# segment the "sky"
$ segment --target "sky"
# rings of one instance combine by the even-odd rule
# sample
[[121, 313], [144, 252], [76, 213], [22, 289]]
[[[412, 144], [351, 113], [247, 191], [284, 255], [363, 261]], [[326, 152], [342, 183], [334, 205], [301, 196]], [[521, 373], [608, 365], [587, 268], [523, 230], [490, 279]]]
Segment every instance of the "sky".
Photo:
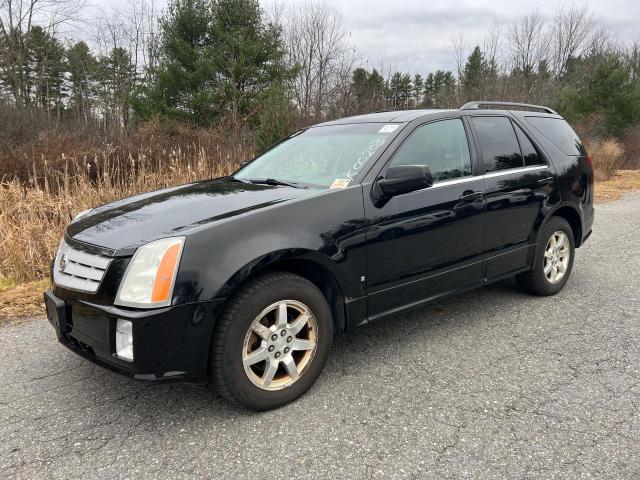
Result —
[[[531, 13], [537, 9], [543, 17], [550, 21], [555, 11], [563, 5], [586, 6], [622, 42], [640, 41], [640, 0], [575, 1], [574, 3], [544, 0], [534, 2], [518, 0], [428, 0], [315, 0], [325, 3], [341, 14], [349, 34], [349, 42], [354, 46], [363, 66], [370, 68], [380, 68], [425, 74], [440, 69], [455, 70], [455, 64], [452, 54], [452, 39], [462, 35], [470, 46], [482, 43], [486, 31], [496, 22], [506, 24], [515, 18]], [[100, 4], [103, 9], [118, 8], [129, 0], [101, 0]], [[292, 4], [299, 0], [259, 0], [264, 7], [273, 2]], [[168, 0], [156, 0], [156, 5], [161, 6]]]
[[[469, 45], [482, 44], [485, 33], [494, 22], [507, 23], [514, 18], [531, 13], [538, 8], [543, 18], [551, 20], [556, 10], [563, 5], [572, 5], [567, 2], [540, 0], [535, 2], [512, 0], [493, 0], [487, 1], [455, 0], [451, 1], [433, 0], [403, 0], [399, 2], [388, 0], [324, 0], [329, 5], [342, 14], [353, 43], [360, 54], [369, 60], [369, 67], [378, 67], [383, 63], [395, 70], [424, 74], [439, 69], [455, 70], [455, 64], [452, 55], [452, 39], [462, 34]], [[608, 1], [574, 2], [575, 7], [587, 6], [590, 12], [600, 18], [621, 41], [640, 40], [640, 2], [636, 0], [606, 0]]]

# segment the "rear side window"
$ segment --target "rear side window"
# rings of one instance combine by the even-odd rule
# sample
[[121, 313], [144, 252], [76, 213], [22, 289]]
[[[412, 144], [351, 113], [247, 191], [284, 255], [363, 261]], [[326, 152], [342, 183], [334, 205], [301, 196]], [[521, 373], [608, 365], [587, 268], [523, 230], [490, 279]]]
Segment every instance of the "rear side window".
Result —
[[541, 158], [537, 150], [528, 137], [518, 125], [514, 124], [514, 128], [516, 132], [522, 153], [524, 158], [524, 162], [525, 166], [531, 166], [540, 165], [544, 163]]
[[477, 133], [484, 160], [486, 173], [505, 169], [523, 167], [524, 164], [518, 141], [510, 120], [505, 117], [472, 117], [473, 124]]
[[562, 119], [548, 117], [526, 116], [526, 120], [563, 152], [568, 155], [585, 155], [585, 150], [580, 140], [576, 134], [566, 121]]

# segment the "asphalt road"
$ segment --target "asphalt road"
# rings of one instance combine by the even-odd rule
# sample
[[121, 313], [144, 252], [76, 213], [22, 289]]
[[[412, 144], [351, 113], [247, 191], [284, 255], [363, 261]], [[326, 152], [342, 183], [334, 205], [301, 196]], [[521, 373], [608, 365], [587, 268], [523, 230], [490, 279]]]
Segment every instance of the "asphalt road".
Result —
[[0, 330], [0, 477], [22, 479], [53, 478], [409, 478], [477, 479], [486, 478], [593, 478], [634, 479], [640, 477], [640, 194], [598, 206], [594, 236], [578, 252], [572, 278], [563, 292], [551, 298], [537, 298], [521, 293], [512, 282], [506, 282], [379, 322], [336, 340], [327, 369], [307, 396], [279, 410], [256, 415], [232, 408], [205, 389], [185, 386], [142, 386], [93, 366], [57, 344], [50, 326], [42, 319]]

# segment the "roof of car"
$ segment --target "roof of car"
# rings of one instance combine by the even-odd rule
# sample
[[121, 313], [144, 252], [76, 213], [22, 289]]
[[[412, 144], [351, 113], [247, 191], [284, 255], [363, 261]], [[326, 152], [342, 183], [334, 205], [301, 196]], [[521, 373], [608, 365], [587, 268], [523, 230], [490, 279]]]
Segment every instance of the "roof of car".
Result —
[[313, 126], [322, 126], [353, 123], [378, 123], [401, 122], [408, 122], [426, 115], [449, 111], [453, 111], [454, 110], [438, 109], [418, 109], [414, 110], [408, 110], [390, 111], [378, 112], [362, 115], [341, 118], [321, 123]]

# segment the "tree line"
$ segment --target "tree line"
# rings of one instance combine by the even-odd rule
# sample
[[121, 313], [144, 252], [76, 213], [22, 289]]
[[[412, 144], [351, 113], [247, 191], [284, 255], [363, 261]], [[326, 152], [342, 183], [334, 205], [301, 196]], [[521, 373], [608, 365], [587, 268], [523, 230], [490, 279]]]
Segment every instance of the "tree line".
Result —
[[[104, 14], [96, 21], [79, 20], [86, 8], [75, 0], [0, 0], [0, 120], [7, 117], [1, 110], [45, 115], [48, 129], [71, 123], [125, 133], [151, 119], [210, 127], [222, 124], [250, 132], [259, 150], [298, 128], [327, 119], [388, 109], [455, 108], [470, 100], [486, 99], [517, 101], [552, 105], [573, 122], [588, 122], [594, 135], [621, 136], [640, 121], [640, 44], [621, 44], [587, 8], [561, 7], [547, 20], [537, 11], [489, 28], [482, 42], [473, 46], [462, 36], [451, 39], [452, 70], [440, 69], [433, 72], [401, 72], [383, 66], [371, 68], [350, 43], [348, 31], [340, 14], [320, 2], [307, 0], [288, 5], [277, 3], [263, 9], [257, 0], [171, 0], [165, 10], [159, 13], [151, 0], [131, 0], [127, 7], [112, 15]], [[92, 33], [83, 40], [74, 40], [65, 27], [73, 24]]]

